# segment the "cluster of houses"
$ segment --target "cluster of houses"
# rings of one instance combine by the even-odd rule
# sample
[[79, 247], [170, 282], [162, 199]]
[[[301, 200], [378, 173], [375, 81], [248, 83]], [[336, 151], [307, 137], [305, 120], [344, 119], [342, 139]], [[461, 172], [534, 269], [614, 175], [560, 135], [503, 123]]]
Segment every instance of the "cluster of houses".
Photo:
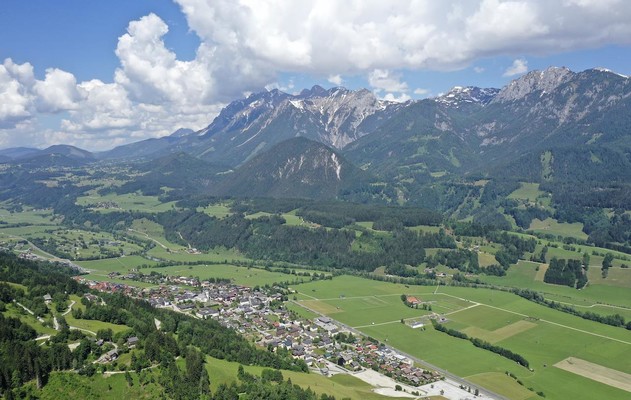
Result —
[[122, 274], [118, 272], [110, 272], [107, 277], [114, 279], [131, 280], [160, 285], [161, 284], [168, 284], [183, 285], [193, 287], [200, 287], [203, 285], [197, 277], [171, 276], [166, 276], [160, 273], [144, 274], [135, 270], [133, 270], [125, 274]]
[[324, 316], [309, 320], [300, 317], [283, 307], [283, 300], [286, 300], [285, 289], [278, 287], [256, 289], [227, 282], [198, 281], [193, 286], [185, 277], [168, 277], [166, 281], [195, 287], [195, 289], [187, 289], [174, 285], [162, 285], [158, 287], [141, 289], [122, 284], [107, 282], [84, 282], [97, 290], [122, 292], [131, 296], [147, 300], [152, 306], [172, 309], [202, 319], [212, 318], [227, 327], [235, 330], [249, 339], [271, 350], [287, 352], [303, 360], [313, 369], [325, 375], [329, 374], [331, 363], [350, 372], [365, 369], [373, 369], [409, 385], [419, 386], [442, 379], [442, 375], [416, 367], [411, 360], [382, 344], [372, 342], [365, 338], [353, 337], [333, 320]]
[[372, 369], [382, 373], [400, 382], [415, 386], [431, 383], [443, 379], [440, 374], [415, 367], [413, 361], [384, 345], [372, 341], [364, 337], [355, 337], [336, 324], [332, 319], [324, 316], [309, 320], [293, 319], [294, 315], [287, 315], [287, 320], [283, 323], [276, 321], [271, 323], [271, 332], [266, 330], [260, 344], [276, 348], [281, 347], [290, 351], [293, 356], [304, 359], [309, 366], [319, 369], [326, 376], [329, 372], [328, 364], [332, 363], [349, 371], [360, 371], [364, 369]]
[[83, 278], [82, 276], [76, 276], [72, 279], [74, 279], [80, 283], [87, 285], [91, 289], [96, 290], [101, 292], [114, 293], [122, 293], [128, 296], [136, 297], [140, 294], [141, 290], [139, 288], [120, 283], [111, 282], [107, 281], [97, 281]]

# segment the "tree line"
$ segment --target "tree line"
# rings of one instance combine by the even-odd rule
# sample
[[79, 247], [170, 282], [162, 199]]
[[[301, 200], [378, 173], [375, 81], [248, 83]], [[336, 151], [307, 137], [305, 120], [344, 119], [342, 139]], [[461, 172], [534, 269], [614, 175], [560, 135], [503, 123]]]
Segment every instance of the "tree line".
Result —
[[522, 356], [502, 347], [494, 345], [478, 338], [470, 337], [464, 333], [454, 329], [448, 328], [432, 319], [432, 321], [434, 328], [439, 331], [454, 337], [470, 341], [474, 346], [488, 350], [516, 362], [524, 367], [529, 368], [529, 362]]

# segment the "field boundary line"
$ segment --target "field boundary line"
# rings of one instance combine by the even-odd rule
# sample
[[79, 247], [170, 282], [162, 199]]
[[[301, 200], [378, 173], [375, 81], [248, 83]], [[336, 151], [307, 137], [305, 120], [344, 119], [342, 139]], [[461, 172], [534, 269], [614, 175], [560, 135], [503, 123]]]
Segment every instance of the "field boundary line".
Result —
[[[339, 297], [331, 298], [327, 298], [317, 299], [323, 301], [343, 300], [350, 299], [348, 300], [356, 299], [377, 298], [384, 297], [401, 296], [401, 294], [397, 294], [396, 293], [392, 294], [373, 295], [359, 296]], [[418, 296], [427, 295], [431, 295], [435, 293], [413, 293], [410, 295], [420, 295]], [[303, 292], [299, 292], [299, 293], [304, 294]]]
[[476, 303], [470, 306], [453, 311], [443, 314], [444, 315], [450, 315], [473, 308], [481, 305], [481, 304], [476, 302]]
[[[545, 322], [554, 325], [575, 331], [602, 338], [610, 340], [629, 345], [631, 345], [631, 342], [623, 340], [596, 333], [573, 327], [562, 324], [555, 322], [543, 319], [537, 319], [537, 321]], [[494, 306], [483, 303], [478, 304], [509, 313], [521, 316], [527, 318], [531, 318], [534, 317], [514, 311], [509, 310]], [[439, 293], [444, 295], [462, 300], [466, 300], [452, 295], [446, 293]]]

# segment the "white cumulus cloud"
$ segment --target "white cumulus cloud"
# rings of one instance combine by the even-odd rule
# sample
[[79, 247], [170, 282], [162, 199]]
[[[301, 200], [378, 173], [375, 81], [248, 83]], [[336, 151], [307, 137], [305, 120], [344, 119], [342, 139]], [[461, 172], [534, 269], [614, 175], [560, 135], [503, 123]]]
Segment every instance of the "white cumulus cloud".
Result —
[[507, 77], [511, 77], [513, 76], [522, 74], [528, 71], [527, 60], [523, 59], [515, 59], [510, 67], [507, 68], [503, 74], [503, 76]]
[[30, 93], [29, 88], [34, 80], [30, 64], [16, 65], [11, 59], [7, 59], [0, 67], [0, 129], [6, 129], [15, 128], [17, 124], [30, 118], [33, 112], [32, 107], [32, 97]]
[[77, 107], [77, 102], [80, 98], [77, 88], [77, 84], [74, 75], [65, 71], [54, 68], [46, 70], [46, 75], [43, 81], [36, 81], [33, 87], [33, 90], [36, 97], [38, 110], [46, 112], [58, 112], [73, 109]]
[[342, 75], [337, 74], [335, 75], [329, 75], [329, 78], [328, 76], [327, 81], [337, 86], [341, 86], [343, 83], [344, 82], [341, 76]]
[[[198, 36], [200, 43], [193, 59], [184, 61], [165, 45], [164, 36], [168, 34], [168, 25], [160, 16], [152, 13], [130, 22], [126, 31], [121, 32], [115, 51], [120, 63], [109, 82], [98, 80], [77, 81], [72, 72], [50, 67], [43, 79], [36, 79], [30, 63], [16, 64], [8, 58], [0, 67], [0, 143], [5, 144], [12, 138], [35, 136], [41, 116], [54, 114], [61, 121], [58, 127], [46, 130], [41, 143], [62, 139], [72, 144], [87, 144], [89, 148], [102, 148], [128, 141], [167, 134], [180, 127], [200, 129], [209, 124], [223, 104], [278, 82], [280, 74], [317, 76], [337, 85], [343, 84], [342, 76], [365, 77], [369, 86], [384, 98], [406, 100], [411, 90], [402, 78], [402, 71], [428, 70], [449, 71], [470, 67], [478, 60], [497, 56], [512, 57], [544, 56], [556, 53], [604, 46], [631, 44], [631, 9], [623, 0], [410, 0], [392, 1], [374, 0], [352, 1], [315, 0], [288, 1], [276, 0], [174, 0], [180, 7], [192, 32]], [[526, 72], [528, 68], [525, 58], [517, 58], [504, 74], [510, 76]]]
[[406, 82], [402, 82], [399, 75], [388, 70], [380, 69], [375, 69], [368, 74], [368, 84], [377, 92], [384, 91], [398, 93], [404, 93], [408, 91], [408, 86]]

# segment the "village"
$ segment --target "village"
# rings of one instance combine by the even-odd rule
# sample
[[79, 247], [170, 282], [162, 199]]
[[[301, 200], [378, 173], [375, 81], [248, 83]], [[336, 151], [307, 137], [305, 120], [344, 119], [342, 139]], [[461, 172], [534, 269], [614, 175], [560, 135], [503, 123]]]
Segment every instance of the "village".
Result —
[[417, 367], [413, 361], [371, 338], [357, 336], [324, 315], [311, 319], [302, 318], [284, 306], [289, 290], [280, 286], [269, 286], [252, 288], [234, 284], [225, 279], [201, 281], [193, 277], [176, 277], [157, 274], [146, 275], [133, 272], [124, 275], [113, 273], [111, 278], [149, 281], [160, 285], [152, 288], [140, 288], [122, 283], [87, 280], [79, 276], [75, 278], [93, 289], [104, 292], [118, 292], [132, 297], [145, 299], [154, 307], [167, 308], [201, 319], [212, 318], [224, 326], [235, 330], [260, 346], [276, 352], [288, 352], [294, 357], [305, 361], [312, 371], [327, 376], [337, 373], [354, 373], [367, 370], [376, 371], [405, 385], [416, 387], [432, 383], [444, 379], [440, 374]]

